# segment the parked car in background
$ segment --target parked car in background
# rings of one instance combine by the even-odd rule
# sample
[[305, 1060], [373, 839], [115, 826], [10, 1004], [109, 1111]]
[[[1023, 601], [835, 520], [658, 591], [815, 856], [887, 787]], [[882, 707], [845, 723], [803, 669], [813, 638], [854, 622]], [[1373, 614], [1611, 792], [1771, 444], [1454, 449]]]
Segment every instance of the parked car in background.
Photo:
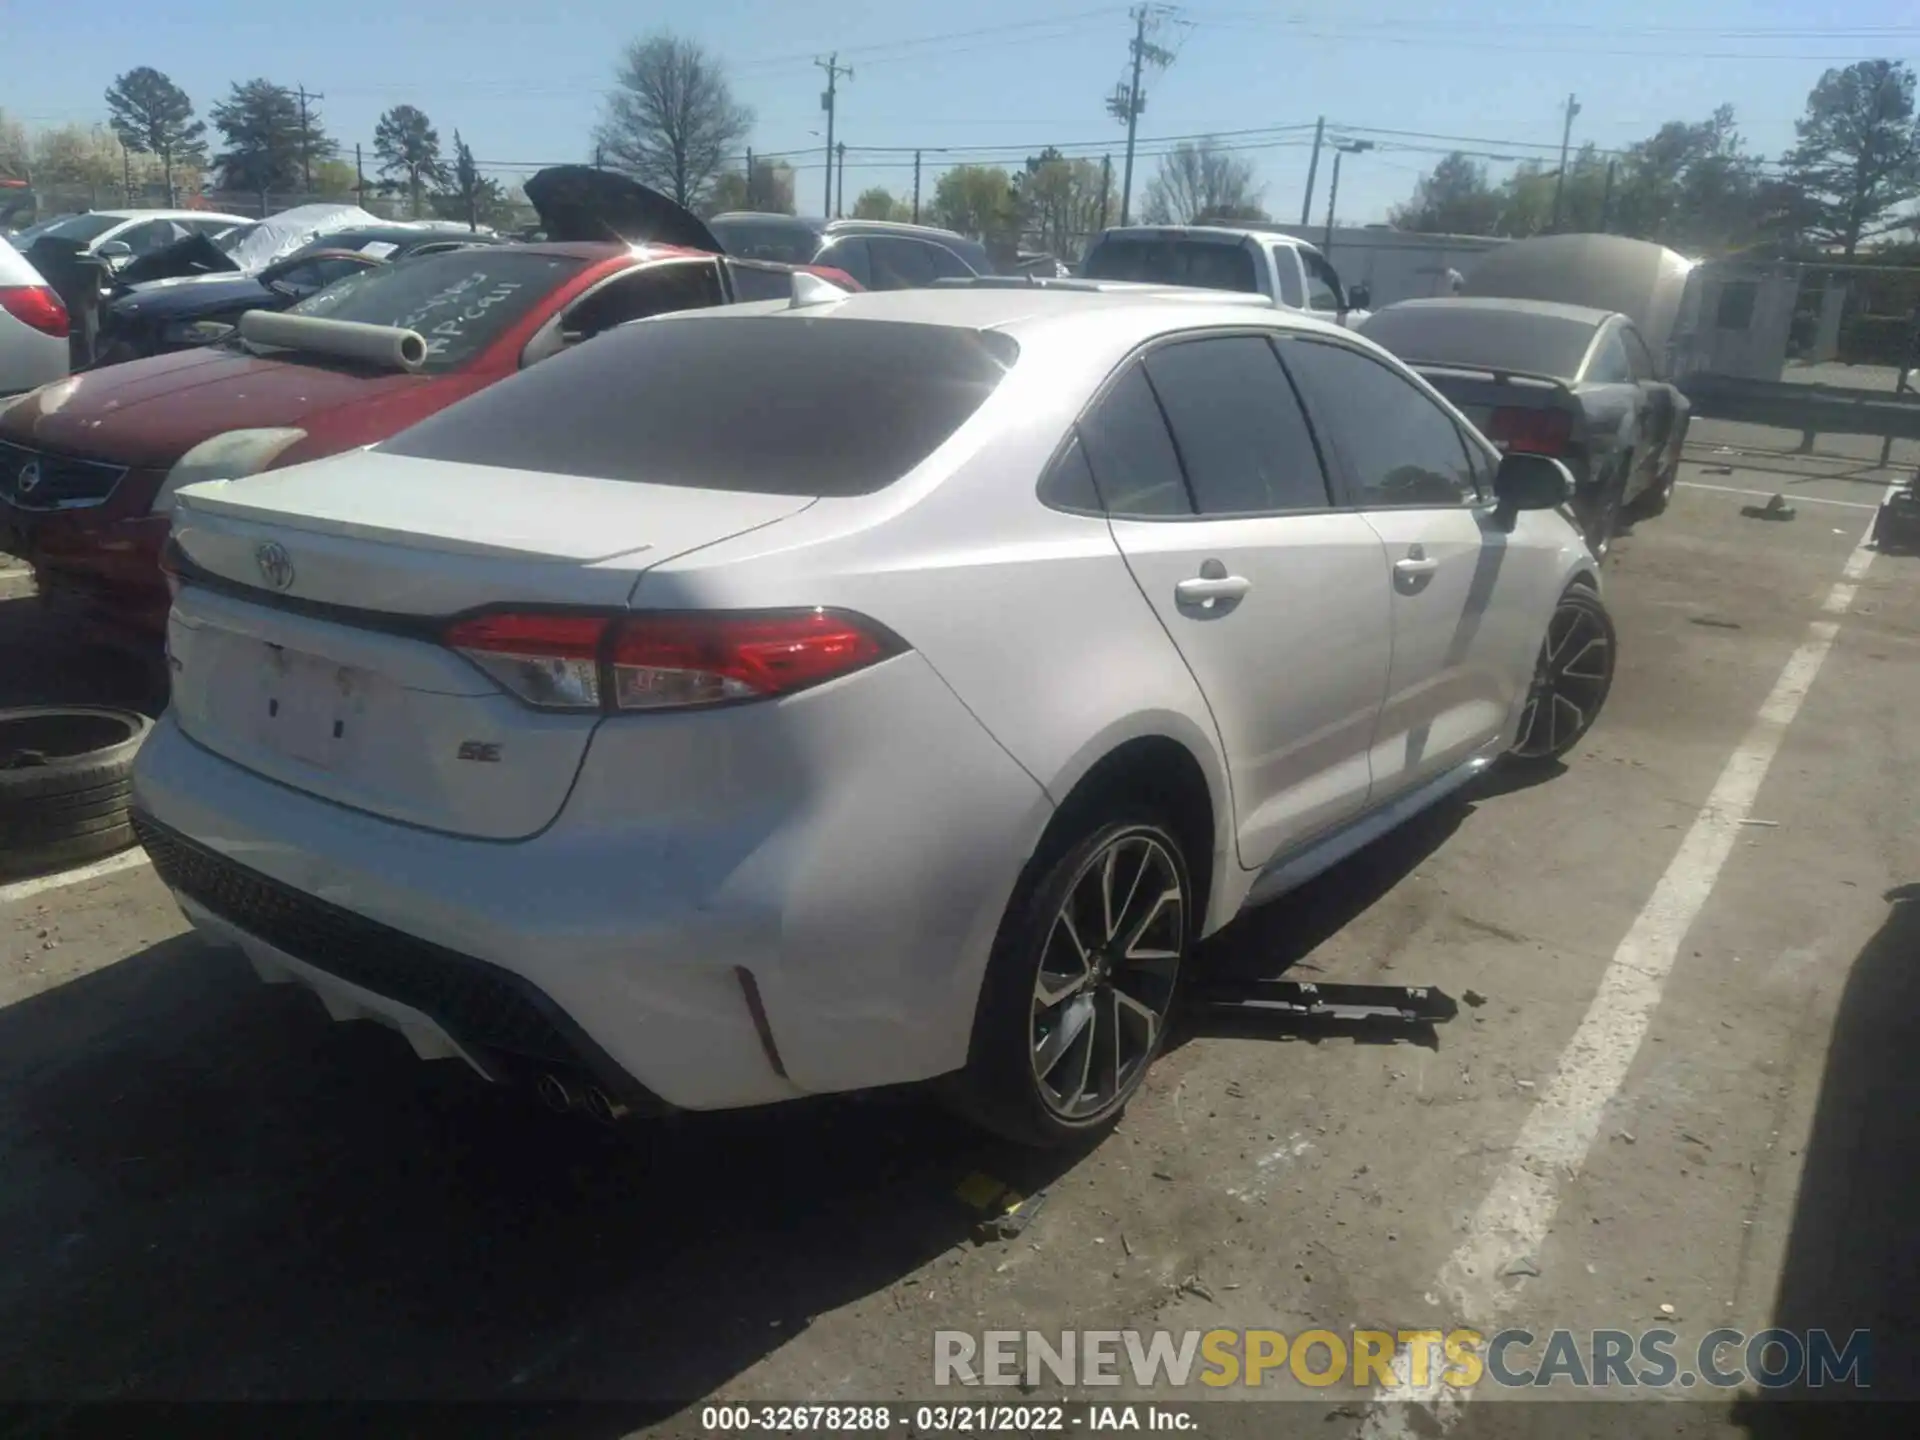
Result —
[[284, 310], [306, 299], [333, 282], [372, 267], [414, 256], [502, 243], [497, 236], [421, 226], [374, 225], [329, 232], [251, 275], [240, 273], [213, 275], [192, 284], [160, 279], [136, 287], [108, 304], [102, 316], [97, 364], [109, 364], [208, 344], [232, 335], [241, 315], [255, 309]]
[[1199, 938], [1310, 877], [1511, 753], [1542, 762], [1571, 750], [1606, 699], [1614, 645], [1592, 558], [1560, 513], [1571, 480], [1555, 460], [1497, 452], [1426, 385], [1370, 343], [1296, 312], [1037, 282], [845, 296], [796, 285], [792, 300], [652, 318], [495, 386], [371, 448], [241, 482], [181, 489], [172, 533], [174, 702], [139, 755], [133, 806], [155, 870], [205, 932], [243, 947], [262, 977], [309, 985], [336, 1016], [384, 1020], [417, 1049], [610, 1117], [668, 1106], [705, 1111], [934, 1078], [967, 1114], [1016, 1141], [1053, 1146], [1096, 1136], [1119, 1115], [1164, 1043], [1182, 965]]
[[[659, 195], [651, 199], [614, 216], [632, 238], [463, 248], [362, 270], [293, 307], [287, 314], [417, 332], [426, 352], [418, 365], [372, 358], [326, 327], [294, 348], [255, 345], [242, 329], [225, 342], [79, 374], [28, 396], [0, 415], [0, 549], [31, 561], [43, 601], [98, 637], [158, 659], [168, 596], [157, 562], [176, 490], [198, 478], [237, 477], [374, 442], [486, 386], [634, 318], [788, 291], [790, 267], [729, 259], [647, 238], [655, 230], [695, 239], [700, 221]], [[550, 233], [607, 234], [606, 213], [541, 183], [546, 171], [527, 182], [529, 197], [553, 199], [561, 220]], [[583, 182], [582, 194], [639, 192], [634, 182], [609, 176]]]
[[18, 251], [0, 245], [0, 401], [67, 375], [69, 367], [69, 314], [59, 295]]
[[85, 253], [100, 257], [115, 269], [193, 236], [216, 236], [248, 222], [245, 217], [198, 210], [130, 209], [90, 211], [51, 219], [7, 237], [15, 249], [25, 252], [42, 235], [76, 242]]
[[777, 214], [729, 212], [707, 222], [726, 254], [795, 264], [828, 266], [852, 276], [864, 288], [881, 290], [924, 287], [939, 279], [959, 279], [996, 272], [985, 247], [956, 233], [936, 227], [867, 220], [820, 220]]
[[1086, 277], [1166, 285], [1181, 285], [1262, 295], [1287, 308], [1311, 312], [1352, 328], [1365, 319], [1370, 298], [1365, 286], [1345, 287], [1331, 264], [1312, 243], [1278, 232], [1220, 226], [1120, 226], [1105, 230], [1090, 243], [1078, 273]]
[[1468, 268], [1460, 294], [1471, 297], [1534, 300], [1568, 304], [1625, 315], [1635, 324], [1663, 376], [1673, 380], [1687, 369], [1699, 321], [1701, 267], [1699, 262], [1657, 243], [1617, 235], [1577, 233], [1539, 236], [1508, 242], [1476, 258]]
[[1405, 301], [1377, 311], [1360, 330], [1412, 366], [1502, 449], [1550, 455], [1567, 463], [1577, 482], [1574, 507], [1593, 553], [1605, 557], [1623, 516], [1651, 516], [1665, 510], [1676, 478], [1691, 411], [1685, 396], [1664, 378], [1633, 321], [1621, 314], [1552, 302], [1464, 297]]

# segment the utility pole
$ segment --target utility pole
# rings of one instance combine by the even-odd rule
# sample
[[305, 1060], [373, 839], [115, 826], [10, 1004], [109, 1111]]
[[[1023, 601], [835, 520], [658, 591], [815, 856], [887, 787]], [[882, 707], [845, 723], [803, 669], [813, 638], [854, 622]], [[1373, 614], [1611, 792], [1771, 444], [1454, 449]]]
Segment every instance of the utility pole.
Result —
[[365, 186], [362, 155], [362, 147], [360, 142], [355, 142], [355, 166], [356, 174], [355, 197], [355, 204], [364, 208], [365, 200]]
[[838, 145], [836, 154], [837, 158], [838, 178], [838, 194], [834, 212], [835, 218], [840, 218], [844, 213], [844, 175], [846, 144], [843, 140]]
[[123, 187], [126, 203], [130, 208], [134, 202], [130, 160], [130, 154], [123, 141], [122, 145], [123, 161]]
[[836, 51], [825, 63], [816, 59], [815, 64], [826, 72], [828, 79], [827, 89], [823, 92], [821, 104], [827, 116], [826, 145], [826, 157], [827, 166], [825, 213], [830, 215], [833, 211], [835, 145], [834, 136], [836, 117], [838, 79], [842, 76], [851, 79], [854, 73], [852, 67], [838, 67]]
[[746, 150], [745, 165], [745, 209], [751, 212], [754, 208], [754, 157], [750, 147]]
[[1330, 183], [1329, 203], [1321, 251], [1323, 255], [1330, 255], [1333, 248], [1333, 236], [1342, 157], [1348, 153], [1360, 153], [1374, 148], [1374, 142], [1363, 140], [1335, 140], [1333, 166]]
[[1098, 229], [1103, 231], [1108, 223], [1112, 175], [1112, 156], [1108, 154], [1102, 156], [1102, 178], [1100, 196], [1100, 207]]
[[594, 154], [594, 169], [599, 170], [605, 170], [603, 143], [596, 142]]
[[1314, 139], [1301, 214], [1301, 225], [1305, 226], [1311, 223], [1311, 210], [1317, 175], [1317, 168], [1324, 137], [1325, 119], [1322, 115], [1316, 122]]
[[912, 222], [918, 224], [920, 219], [922, 161], [922, 153], [921, 149], [916, 149], [914, 163], [914, 181], [912, 207]]
[[1120, 223], [1124, 226], [1128, 223], [1135, 157], [1138, 118], [1145, 104], [1140, 90], [1142, 67], [1146, 51], [1145, 32], [1148, 10], [1145, 4], [1140, 4], [1133, 13], [1137, 28], [1131, 45], [1132, 55], [1131, 79], [1126, 98], [1127, 135], [1121, 205]]
[[306, 198], [310, 198], [313, 190], [311, 172], [311, 146], [308, 101], [326, 98], [323, 93], [305, 91], [302, 84], [298, 89], [300, 111], [301, 157], [303, 172], [303, 186]]
[[1610, 159], [1607, 167], [1601, 212], [1600, 227], [1601, 233], [1610, 233], [1611, 207], [1618, 159]]
[[1550, 230], [1558, 231], [1561, 219], [1563, 198], [1566, 181], [1571, 130], [1574, 119], [1581, 110], [1575, 96], [1570, 93], [1566, 105], [1559, 171], [1556, 181]]

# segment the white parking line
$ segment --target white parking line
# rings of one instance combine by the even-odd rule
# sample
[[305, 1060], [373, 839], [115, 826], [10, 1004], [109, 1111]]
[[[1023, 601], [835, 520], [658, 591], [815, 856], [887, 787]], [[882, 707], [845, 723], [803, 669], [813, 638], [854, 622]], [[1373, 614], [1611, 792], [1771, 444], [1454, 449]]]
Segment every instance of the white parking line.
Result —
[[[1765, 499], [1769, 499], [1777, 492], [1717, 485], [1694, 481], [1676, 481], [1676, 487]], [[1796, 503], [1812, 503], [1844, 508], [1864, 510], [1878, 510], [1879, 504], [1835, 499], [1790, 491], [1791, 499]]]
[[38, 895], [149, 864], [149, 856], [138, 847], [79, 868], [0, 886], [0, 905], [28, 899]]
[[[1524, 1257], [1533, 1273], [1558, 1208], [1560, 1185], [1582, 1167], [1608, 1106], [1624, 1082], [1657, 1007], [1681, 944], [1706, 903], [1770, 767], [1839, 630], [1837, 620], [1812, 621], [1808, 636], [1791, 656], [1658, 883], [1601, 977], [1599, 989], [1524, 1124], [1503, 1167], [1432, 1288], [1451, 1309], [1449, 1323], [1490, 1330], [1517, 1301], [1521, 1280], [1503, 1275]], [[1362, 1433], [1369, 1440], [1403, 1440], [1417, 1433], [1404, 1412], [1408, 1403], [1429, 1405], [1443, 1429], [1456, 1424], [1473, 1392], [1442, 1385], [1439, 1364], [1427, 1367], [1428, 1384], [1413, 1388], [1409, 1354], [1403, 1349], [1393, 1363], [1400, 1385], [1378, 1389]], [[1828, 614], [1844, 614], [1873, 558], [1868, 528], [1822, 608]]]

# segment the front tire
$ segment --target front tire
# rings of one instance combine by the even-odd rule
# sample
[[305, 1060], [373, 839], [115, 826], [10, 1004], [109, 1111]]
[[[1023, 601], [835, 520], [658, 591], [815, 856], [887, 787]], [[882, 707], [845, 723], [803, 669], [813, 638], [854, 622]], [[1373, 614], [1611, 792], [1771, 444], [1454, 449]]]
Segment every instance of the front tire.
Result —
[[1140, 804], [1122, 804], [1099, 815], [1050, 860], [1038, 859], [1017, 889], [999, 929], [977, 1012], [969, 1062], [948, 1087], [949, 1098], [974, 1122], [1016, 1143], [1047, 1149], [1087, 1142], [1109, 1131], [1138, 1089], [1164, 1042], [1197, 915], [1189, 871], [1179, 839], [1157, 814]]
[[1578, 582], [1566, 589], [1550, 618], [1511, 758], [1522, 765], [1547, 765], [1559, 760], [1579, 743], [1595, 722], [1610, 692], [1615, 663], [1616, 637], [1611, 618], [1597, 592]]

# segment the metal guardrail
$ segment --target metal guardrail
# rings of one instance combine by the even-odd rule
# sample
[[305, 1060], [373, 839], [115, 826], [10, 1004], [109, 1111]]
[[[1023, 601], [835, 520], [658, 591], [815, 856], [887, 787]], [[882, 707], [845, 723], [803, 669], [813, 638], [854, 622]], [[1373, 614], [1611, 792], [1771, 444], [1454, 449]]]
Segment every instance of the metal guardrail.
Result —
[[1763, 381], [1697, 372], [1676, 382], [1688, 399], [1694, 416], [1801, 431], [1801, 451], [1811, 450], [1815, 435], [1823, 433], [1873, 436], [1883, 439], [1881, 464], [1888, 463], [1894, 439], [1920, 440], [1920, 396], [1821, 385]]

